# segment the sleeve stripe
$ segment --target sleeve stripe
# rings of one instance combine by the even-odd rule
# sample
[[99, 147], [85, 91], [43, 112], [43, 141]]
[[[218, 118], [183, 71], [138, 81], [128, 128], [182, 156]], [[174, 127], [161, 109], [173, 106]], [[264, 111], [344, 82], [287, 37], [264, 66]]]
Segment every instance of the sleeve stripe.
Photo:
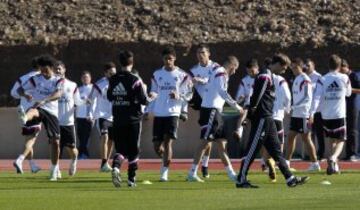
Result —
[[59, 84], [64, 82], [66, 80], [62, 79], [60, 79], [56, 82], [56, 86], [59, 85]]
[[181, 83], [180, 82], [181, 85], [185, 83], [185, 82], [188, 78], [188, 75], [186, 75], [183, 79]]
[[323, 84], [320, 79], [316, 81], [318, 82], [317, 83], [321, 85], [323, 85]]
[[302, 91], [304, 85], [309, 84], [311, 84], [311, 81], [307, 80], [303, 80], [300, 85], [300, 91]]
[[36, 87], [36, 84], [33, 76], [32, 78], [31, 76], [30, 80], [31, 84], [35, 87]]
[[96, 90], [100, 93], [98, 94], [101, 94], [101, 90], [97, 84], [94, 84], [93, 86], [95, 90]]
[[226, 74], [222, 72], [219, 73], [218, 72], [215, 76], [215, 78], [218, 77], [224, 76]]
[[78, 87], [75, 87], [74, 91], [73, 92], [74, 95], [78, 90]]
[[136, 89], [134, 88], [141, 86], [142, 83], [141, 80], [139, 80], [135, 81], [136, 82], [132, 85], [132, 89]]

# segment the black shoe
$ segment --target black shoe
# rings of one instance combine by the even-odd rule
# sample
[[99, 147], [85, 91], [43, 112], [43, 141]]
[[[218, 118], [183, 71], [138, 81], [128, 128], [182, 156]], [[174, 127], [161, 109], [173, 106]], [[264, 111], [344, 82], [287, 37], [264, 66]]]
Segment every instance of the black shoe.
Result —
[[301, 185], [307, 182], [310, 178], [311, 177], [305, 176], [303, 177], [295, 177], [287, 183], [287, 186], [290, 187], [295, 187], [299, 185]]
[[336, 173], [335, 166], [336, 163], [332, 160], [329, 159], [327, 162], [328, 164], [327, 171], [327, 175], [331, 175], [335, 173]]
[[128, 187], [136, 187], [137, 186], [135, 180], [135, 178], [128, 178]]
[[201, 170], [203, 178], [209, 178], [210, 176], [208, 172], [208, 167], [202, 166]]
[[257, 186], [252, 184], [248, 181], [241, 183], [237, 182], [236, 184], [236, 188], [254, 188], [255, 189], [260, 187]]
[[186, 112], [182, 112], [179, 117], [180, 120], [184, 121], [184, 122], [188, 120], [188, 114]]

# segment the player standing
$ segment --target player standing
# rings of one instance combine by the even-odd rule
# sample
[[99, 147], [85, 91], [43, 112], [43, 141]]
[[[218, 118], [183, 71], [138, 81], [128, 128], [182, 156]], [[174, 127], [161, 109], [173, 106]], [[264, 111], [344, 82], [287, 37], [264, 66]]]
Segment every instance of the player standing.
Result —
[[214, 69], [204, 90], [200, 112], [200, 116], [199, 123], [201, 128], [200, 143], [195, 153], [193, 163], [186, 179], [191, 182], [203, 182], [203, 180], [198, 177], [197, 172], [198, 166], [205, 151], [208, 147], [211, 141], [215, 141], [218, 147], [218, 152], [227, 173], [230, 179], [236, 181], [236, 174], [233, 169], [230, 160], [227, 155], [225, 133], [223, 127], [223, 122], [221, 114], [225, 102], [238, 111], [243, 115], [243, 109], [231, 97], [227, 92], [228, 83], [229, 77], [235, 73], [239, 65], [238, 59], [234, 56], [228, 56], [223, 65], [223, 67], [218, 67]]
[[184, 101], [189, 101], [192, 96], [191, 88], [192, 88], [190, 77], [185, 72], [175, 65], [176, 57], [175, 48], [169, 47], [163, 50], [162, 55], [164, 66], [154, 72], [151, 85], [151, 90], [149, 96], [156, 99], [151, 103], [153, 107], [151, 111], [154, 115], [153, 128], [153, 142], [155, 151], [163, 161], [160, 172], [160, 181], [168, 181], [168, 173], [173, 154], [172, 147], [173, 141], [177, 139], [178, 122], [182, 106]]

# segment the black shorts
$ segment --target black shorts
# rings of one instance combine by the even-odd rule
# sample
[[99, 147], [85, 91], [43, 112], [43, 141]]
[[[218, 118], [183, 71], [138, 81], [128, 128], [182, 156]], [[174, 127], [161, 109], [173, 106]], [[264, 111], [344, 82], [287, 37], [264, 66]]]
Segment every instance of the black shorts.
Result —
[[290, 124], [290, 130], [299, 133], [306, 133], [310, 132], [310, 128], [308, 126], [308, 120], [307, 118], [303, 118], [291, 117]]
[[346, 122], [345, 118], [341, 118], [339, 119], [333, 119], [329, 120], [323, 119], [323, 126], [325, 137], [331, 138], [335, 139], [346, 140], [347, 132], [346, 126]]
[[161, 142], [165, 140], [164, 139], [165, 135], [172, 139], [177, 139], [177, 132], [179, 121], [179, 117], [175, 116], [170, 116], [166, 117], [154, 117], [153, 126], [153, 141]]
[[25, 136], [36, 136], [40, 133], [41, 129], [41, 119], [39, 118], [35, 118], [26, 122], [25, 126], [22, 127], [22, 135]]
[[283, 121], [278, 120], [274, 119], [274, 120], [276, 127], [278, 138], [280, 143], [283, 144], [284, 144], [284, 130]]
[[141, 122], [136, 122], [138, 123], [126, 124], [120, 124], [114, 123], [114, 128], [117, 132], [114, 132], [114, 140], [116, 152], [121, 154], [122, 155], [126, 158], [128, 158], [128, 161], [131, 162], [135, 160], [139, 157], [140, 147], [141, 126]]
[[65, 147], [64, 146], [71, 148], [75, 148], [76, 146], [76, 141], [75, 126], [71, 125], [72, 126], [60, 126], [60, 143], [61, 147]]
[[111, 139], [113, 139], [114, 135], [113, 134], [113, 122], [103, 118], [99, 118], [98, 121], [98, 127], [101, 135], [103, 135], [108, 134], [108, 138]]
[[203, 106], [200, 110], [200, 117], [199, 121], [198, 121], [201, 128], [200, 138], [202, 139], [209, 140], [213, 140], [218, 139], [225, 138], [225, 133], [223, 127], [223, 123], [222, 116], [218, 109], [214, 108], [203, 108]]
[[57, 117], [51, 114], [47, 111], [41, 108], [37, 108], [37, 109], [39, 112], [40, 117], [39, 117], [45, 128], [47, 135], [49, 139], [60, 139], [60, 130], [59, 121]]

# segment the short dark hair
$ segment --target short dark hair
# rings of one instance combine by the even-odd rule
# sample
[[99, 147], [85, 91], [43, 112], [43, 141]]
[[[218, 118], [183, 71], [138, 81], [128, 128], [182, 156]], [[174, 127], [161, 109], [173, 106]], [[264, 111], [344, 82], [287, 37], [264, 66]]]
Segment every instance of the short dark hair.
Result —
[[248, 60], [245, 65], [246, 68], [251, 68], [260, 66], [258, 64], [258, 63], [257, 59], [253, 58], [252, 58]]
[[54, 65], [55, 67], [60, 66], [66, 67], [65, 66], [65, 65], [63, 61], [59, 60], [57, 60]]
[[116, 65], [112, 62], [108, 62], [104, 64], [103, 71], [106, 72], [112, 68], [116, 68]]
[[210, 47], [206, 44], [199, 44], [197, 48], [198, 49], [206, 49], [210, 54]]
[[231, 56], [227, 56], [224, 62], [224, 66], [229, 64], [238, 65], [239, 65], [239, 62], [237, 58], [235, 57], [237, 56], [229, 55]]
[[272, 59], [270, 57], [266, 57], [264, 60], [264, 65], [267, 69], [272, 62]]
[[348, 60], [342, 59], [341, 62], [341, 67], [349, 67], [349, 65], [347, 61]]
[[305, 63], [310, 63], [308, 62], [314, 63], [314, 61], [310, 58], [306, 58], [305, 61]]
[[334, 54], [330, 56], [328, 64], [329, 69], [333, 70], [337, 69], [341, 66], [342, 60], [338, 55]]
[[176, 52], [174, 48], [174, 47], [169, 46], [167, 47], [162, 51], [162, 55], [163, 57], [167, 55], [174, 55], [172, 56], [176, 57]]
[[278, 53], [276, 54], [272, 57], [272, 61], [271, 64], [281, 63], [279, 64], [281, 65], [290, 65], [291, 63], [291, 62], [288, 56], [282, 53]]
[[38, 61], [39, 57], [40, 56], [35, 56], [37, 57], [33, 57], [31, 61], [31, 68], [36, 69], [39, 67]]
[[83, 76], [87, 74], [91, 76], [91, 72], [86, 70], [85, 70], [81, 72], [81, 76]]
[[119, 53], [119, 61], [121, 66], [124, 67], [131, 65], [134, 63], [133, 58], [134, 56], [132, 52], [127, 50], [124, 50]]
[[293, 58], [292, 63], [295, 64], [297, 66], [301, 67], [301, 69], [303, 69], [304, 63], [302, 59], [298, 57], [294, 59]]
[[50, 55], [47, 54], [39, 56], [37, 62], [39, 67], [44, 67], [48, 66], [49, 67], [54, 68], [55, 66], [56, 61], [54, 57], [53, 57]]

